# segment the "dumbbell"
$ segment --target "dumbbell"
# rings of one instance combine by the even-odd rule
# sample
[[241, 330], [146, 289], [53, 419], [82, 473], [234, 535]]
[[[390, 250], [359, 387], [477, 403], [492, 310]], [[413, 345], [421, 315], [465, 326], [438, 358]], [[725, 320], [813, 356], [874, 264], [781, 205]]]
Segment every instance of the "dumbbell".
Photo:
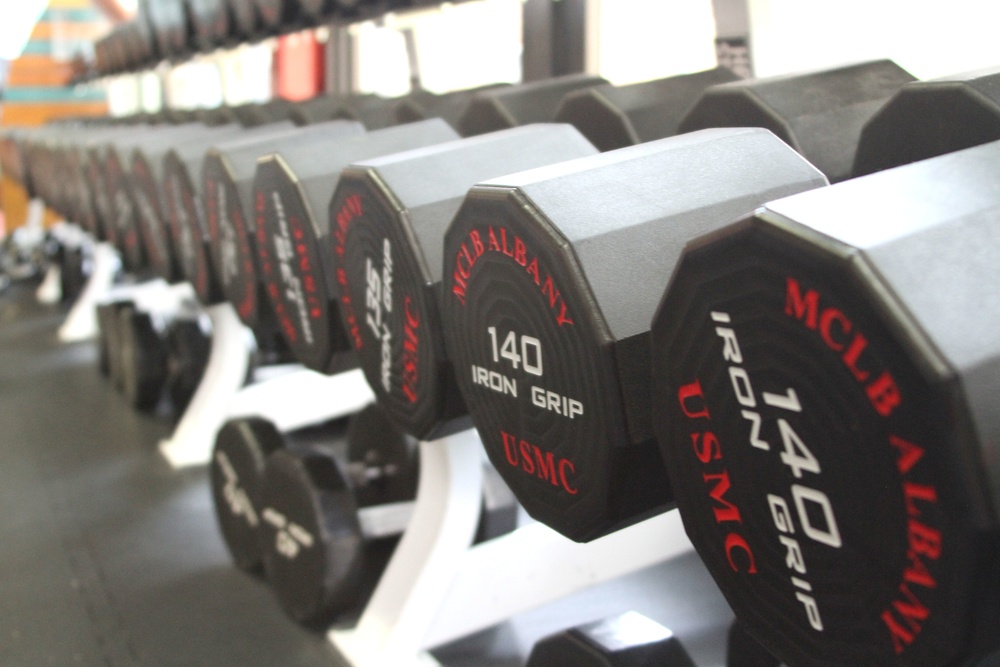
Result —
[[[305, 450], [277, 450], [268, 457], [260, 486], [263, 562], [267, 576], [283, 608], [295, 620], [310, 627], [323, 627], [340, 614], [354, 608], [376, 582], [412, 513], [418, 474], [416, 441], [397, 430], [376, 403], [356, 414], [350, 421], [346, 465], [328, 447]], [[501, 493], [484, 494], [482, 515], [487, 524], [481, 524], [476, 537], [486, 540], [511, 531], [516, 523], [517, 508], [512, 495], [500, 485]], [[496, 481], [486, 486], [496, 492]], [[488, 465], [483, 473], [490, 477]]]
[[585, 624], [541, 639], [534, 645], [525, 667], [695, 667], [694, 663], [680, 642], [669, 629], [637, 612], [626, 612], [616, 616]]
[[447, 93], [437, 94], [424, 90], [418, 90], [396, 101], [393, 110], [396, 125], [432, 118], [440, 118], [452, 125], [456, 126], [462, 112], [472, 96], [478, 93], [509, 86], [505, 82], [469, 89], [453, 91]]
[[996, 443], [1000, 436], [994, 401], [999, 383], [1000, 315], [991, 280], [1000, 256], [1000, 194], [994, 176], [1000, 165], [1000, 143], [994, 142], [768, 203], [753, 214], [688, 244], [652, 322], [653, 421], [687, 533], [747, 632], [787, 665], [963, 665], [998, 646], [998, 544]]
[[459, 137], [444, 121], [435, 119], [371, 132], [355, 137], [288, 141], [278, 154], [261, 158], [256, 169], [254, 183], [254, 210], [260, 274], [281, 330], [294, 356], [308, 368], [327, 373], [334, 373], [355, 366], [357, 362], [351, 353], [351, 344], [341, 326], [336, 281], [331, 265], [327, 210], [341, 170], [354, 161], [445, 142]]
[[299, 136], [305, 141], [363, 135], [364, 129], [359, 123], [348, 121], [328, 121], [321, 123], [279, 131], [267, 136], [241, 139], [220, 144], [209, 149], [203, 159], [200, 172], [207, 242], [211, 249], [211, 263], [219, 291], [235, 308], [242, 321], [252, 329], [274, 330], [271, 308], [259, 308], [262, 299], [266, 302], [257, 266], [255, 211], [253, 195], [253, 180], [258, 157], [277, 152], [284, 146], [288, 137]]
[[[182, 275], [177, 249], [173, 246], [168, 226], [167, 205], [160, 186], [163, 174], [163, 157], [170, 146], [177, 141], [171, 137], [153, 139], [145, 144], [134, 147], [129, 158], [132, 188], [135, 210], [148, 263], [155, 274], [169, 282], [180, 280]], [[204, 139], [211, 135], [211, 127], [206, 135], [200, 131], [196, 136]]]
[[862, 127], [888, 99], [904, 85], [914, 80], [913, 76], [889, 60], [880, 60], [813, 72], [732, 82], [709, 87], [680, 123], [678, 131], [682, 133], [710, 127], [762, 127], [768, 129], [798, 151], [835, 183], [851, 177], [854, 157]]
[[210, 137], [215, 131], [199, 123], [191, 123], [157, 128], [150, 131], [139, 130], [121, 134], [104, 143], [102, 164], [104, 172], [102, 181], [107, 191], [107, 212], [110, 217], [109, 222], [123, 259], [123, 265], [127, 271], [137, 272], [148, 266], [158, 274], [169, 273], [162, 268], [164, 261], [163, 252], [149, 228], [149, 222], [142, 222], [150, 214], [147, 209], [150, 205], [147, 199], [139, 200], [128, 160], [132, 151], [138, 147], [166, 149], [180, 141], [187, 141], [200, 137]]
[[161, 57], [169, 59], [177, 59], [187, 54], [190, 34], [189, 23], [183, 0], [148, 0], [146, 7], [146, 13], [154, 35], [158, 53]]
[[565, 95], [571, 91], [607, 83], [603, 78], [585, 74], [573, 74], [519, 85], [507, 86], [481, 91], [473, 95], [462, 112], [456, 126], [462, 136], [468, 137], [527, 124], [551, 121], [559, 104]]
[[709, 86], [739, 80], [738, 76], [726, 67], [717, 67], [710, 70], [621, 86], [606, 84], [594, 86], [567, 94], [554, 114], [554, 121], [572, 124], [602, 152], [676, 135], [682, 119]]
[[284, 136], [296, 127], [289, 120], [243, 129], [218, 136], [212, 135], [208, 142], [188, 141], [171, 147], [163, 154], [160, 181], [160, 191], [165, 203], [164, 208], [171, 245], [175, 251], [182, 276], [192, 284], [201, 302], [206, 305], [218, 303], [222, 298], [221, 290], [210, 259], [211, 251], [203, 206], [204, 200], [201, 190], [201, 167], [208, 147], [232, 141], [246, 141]]
[[340, 297], [339, 313], [370, 386], [395, 423], [408, 433], [422, 439], [433, 439], [470, 426], [450, 363], [444, 354], [443, 325], [439, 312], [441, 273], [440, 250], [446, 229], [471, 186], [498, 174], [511, 173], [595, 154], [596, 150], [571, 125], [539, 124], [500, 131], [417, 150], [356, 163], [343, 171], [330, 205], [331, 255]]
[[490, 458], [529, 514], [574, 541], [587, 542], [673, 507], [673, 497], [654, 441], [650, 413], [648, 324], [685, 239], [721, 225], [774, 198], [826, 184], [821, 174], [771, 133], [760, 129], [717, 129], [651, 142], [480, 183], [471, 189], [445, 236], [441, 294], [446, 348], [466, 404]]
[[232, 38], [236, 32], [231, 8], [236, 5], [250, 3], [230, 2], [226, 0], [185, 0], [188, 7], [188, 11], [194, 35], [194, 41], [199, 50], [207, 52], [224, 44]]
[[926, 81], [914, 81], [903, 86], [867, 123], [862, 131], [854, 164], [854, 174], [859, 176], [1000, 139], [1000, 67]]

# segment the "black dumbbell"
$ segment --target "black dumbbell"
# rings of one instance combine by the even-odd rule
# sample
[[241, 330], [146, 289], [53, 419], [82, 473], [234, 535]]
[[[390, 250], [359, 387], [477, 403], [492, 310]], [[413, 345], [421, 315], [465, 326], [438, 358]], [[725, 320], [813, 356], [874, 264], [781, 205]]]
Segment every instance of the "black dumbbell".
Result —
[[760, 129], [719, 129], [674, 137], [487, 181], [472, 188], [446, 234], [443, 257], [442, 310], [446, 347], [464, 398], [490, 458], [530, 515], [575, 541], [589, 541], [673, 507], [673, 499], [654, 440], [649, 408], [649, 321], [684, 242], [774, 198], [826, 184], [821, 174], [772, 134]]
[[[268, 457], [260, 487], [263, 560], [266, 574], [282, 606], [297, 621], [310, 627], [322, 627], [354, 606], [374, 587], [397, 541], [409, 521], [416, 492], [418, 469], [416, 441], [396, 429], [376, 403], [350, 419], [346, 464], [325, 446], [302, 451], [277, 450]], [[516, 526], [517, 505], [508, 489], [501, 493], [484, 494], [478, 538], [489, 539], [507, 533]], [[500, 481], [488, 466], [484, 471], [493, 490]]]
[[396, 125], [432, 118], [441, 118], [453, 126], [457, 125], [461, 114], [474, 94], [508, 86], [510, 84], [498, 83], [471, 89], [460, 90], [439, 94], [424, 90], [418, 90], [396, 101], [393, 110]]
[[439, 295], [442, 280], [440, 254], [444, 233], [470, 187], [487, 178], [596, 154], [596, 149], [568, 124], [540, 124], [511, 129], [354, 164], [343, 171], [329, 210], [333, 268], [337, 276], [343, 325], [358, 355], [370, 387], [396, 424], [415, 437], [430, 440], [470, 425], [449, 361], [445, 358]]
[[194, 308], [182, 304], [181, 309], [168, 315], [151, 313], [139, 309], [131, 302], [117, 308], [117, 336], [108, 353], [117, 357], [120, 368], [120, 388], [130, 406], [140, 410], [152, 410], [159, 405], [164, 394], [169, 398], [170, 405], [175, 414], [182, 414], [196, 391], [208, 363], [211, 341], [207, 326]]
[[891, 61], [880, 60], [814, 72], [740, 81], [710, 87], [680, 123], [679, 133], [710, 127], [762, 127], [770, 130], [809, 160], [833, 182], [849, 179], [862, 127], [886, 101], [904, 85], [914, 80], [913, 76]]
[[903, 86], [867, 123], [862, 131], [854, 164], [854, 175], [859, 176], [917, 161], [1000, 139], [1000, 67], [926, 81], [914, 81]]
[[459, 137], [444, 121], [435, 119], [377, 131], [354, 137], [288, 141], [278, 154], [260, 158], [254, 178], [254, 208], [259, 266], [270, 306], [274, 311], [285, 339], [296, 358], [309, 368], [322, 372], [333, 373], [356, 365], [351, 344], [342, 328], [338, 305], [336, 278], [331, 267], [327, 210], [341, 170], [354, 161], [445, 142]]
[[201, 195], [194, 185], [199, 184], [200, 166], [206, 150], [212, 145], [235, 139], [264, 136], [293, 127], [288, 121], [251, 128], [229, 125], [218, 128], [212, 133], [193, 139], [177, 142], [161, 151], [153, 150], [144, 153], [150, 160], [161, 160], [158, 186], [171, 247], [180, 269], [181, 278], [191, 282], [199, 298], [206, 304], [216, 303], [221, 296], [214, 292], [215, 284], [205, 240]]
[[680, 642], [669, 629], [637, 612], [626, 612], [619, 615], [579, 626], [541, 639], [534, 645], [525, 667], [695, 667], [694, 663]]
[[168, 355], [165, 343], [154, 322], [152, 314], [137, 309], [132, 303], [117, 308], [117, 335], [113, 341], [109, 340], [109, 354], [116, 356], [121, 369], [121, 390], [128, 404], [138, 410], [146, 411], [154, 409], [159, 403], [168, 375]]
[[781, 667], [781, 661], [776, 658], [749, 634], [739, 620], [734, 620], [727, 635], [726, 667]]
[[554, 116], [554, 121], [572, 124], [602, 152], [676, 135], [682, 119], [709, 86], [739, 80], [729, 68], [717, 67], [710, 70], [621, 86], [604, 84], [569, 93], [562, 101]]
[[992, 277], [1000, 257], [1000, 193], [994, 176], [1000, 166], [1000, 143], [994, 142], [769, 203], [753, 215], [688, 244], [653, 321], [653, 416], [656, 430], [688, 535], [747, 631], [787, 665], [949, 665], [996, 648], [998, 636], [997, 505], [1000, 494], [996, 449], [1000, 431], [994, 400], [1000, 381], [1000, 314]]
[[261, 301], [268, 307], [257, 267], [256, 220], [253, 192], [253, 181], [258, 157], [278, 152], [290, 136], [300, 136], [306, 141], [361, 135], [365, 130], [359, 123], [348, 121], [329, 121], [300, 128], [293, 128], [262, 137], [246, 138], [220, 144], [207, 150], [201, 166], [201, 187], [208, 243], [211, 248], [211, 263], [222, 294], [236, 309], [241, 320], [250, 327], [261, 330], [273, 330], [273, 313], [269, 307], [260, 308]]
[[148, 0], [146, 7], [146, 13], [154, 35], [158, 53], [162, 57], [170, 59], [179, 59], [188, 53], [189, 47], [190, 27], [186, 9], [183, 0]]
[[189, 10], [190, 21], [192, 25], [194, 43], [200, 51], [208, 52], [225, 43], [229, 40], [234, 31], [233, 18], [230, 7], [236, 3], [232, 3], [227, 0], [185, 0]]
[[472, 136], [532, 123], [551, 122], [563, 97], [571, 91], [607, 83], [603, 78], [584, 74], [573, 74], [519, 85], [499, 87], [478, 92], [469, 100], [461, 114], [456, 127], [463, 136]]

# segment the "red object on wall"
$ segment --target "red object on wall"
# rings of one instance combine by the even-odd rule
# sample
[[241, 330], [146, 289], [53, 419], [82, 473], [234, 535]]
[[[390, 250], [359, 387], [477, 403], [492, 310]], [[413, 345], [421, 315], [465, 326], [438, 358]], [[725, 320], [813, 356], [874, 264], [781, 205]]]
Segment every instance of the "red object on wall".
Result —
[[324, 45], [318, 41], [314, 30], [308, 30], [279, 37], [274, 57], [274, 96], [292, 100], [299, 100], [311, 98], [323, 92], [325, 73]]

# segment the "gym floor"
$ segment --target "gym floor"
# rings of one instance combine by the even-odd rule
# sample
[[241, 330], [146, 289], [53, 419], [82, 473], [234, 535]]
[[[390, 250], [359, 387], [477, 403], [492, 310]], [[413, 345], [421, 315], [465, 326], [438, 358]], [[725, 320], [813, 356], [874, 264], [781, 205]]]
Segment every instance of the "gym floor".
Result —
[[[337, 667], [345, 664], [321, 635], [302, 630], [285, 617], [264, 582], [234, 569], [216, 530], [205, 467], [174, 471], [158, 453], [157, 444], [173, 426], [168, 416], [136, 414], [97, 371], [96, 343], [61, 344], [55, 335], [65, 309], [37, 304], [30, 284], [17, 284], [0, 296], [0, 665], [210, 666]], [[505, 625], [434, 652], [448, 667], [493, 667], [521, 665], [536, 639], [566, 627], [634, 609], [671, 628], [700, 667], [722, 666], [730, 611], [697, 558], [692, 554], [521, 616]]]

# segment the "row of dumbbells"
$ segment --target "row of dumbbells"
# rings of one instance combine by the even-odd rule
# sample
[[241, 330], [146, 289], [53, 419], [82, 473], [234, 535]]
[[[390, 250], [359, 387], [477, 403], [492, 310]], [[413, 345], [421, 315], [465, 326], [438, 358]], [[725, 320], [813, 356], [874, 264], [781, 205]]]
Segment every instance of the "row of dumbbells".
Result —
[[162, 60], [181, 60], [199, 52], [209, 52], [217, 48], [262, 39], [271, 35], [291, 32], [335, 21], [354, 21], [374, 18], [389, 12], [437, 5], [439, 0], [140, 0], [137, 14], [133, 19], [121, 24], [95, 43], [94, 75], [100, 76], [144, 69]]
[[187, 161], [186, 193], [176, 176], [164, 178], [165, 227], [177, 228], [168, 246], [206, 304], [226, 297], [259, 335], [279, 333], [297, 360], [329, 374], [359, 363], [391, 422], [415, 438], [430, 439], [475, 424], [490, 459], [528, 513], [576, 541], [589, 541], [678, 506], [690, 537], [748, 632], [786, 664], [963, 664], [996, 648], [995, 410], [990, 409], [997, 346], [995, 292], [989, 278], [999, 247], [994, 232], [1000, 193], [994, 182], [1000, 147], [988, 144], [862, 178], [851, 177], [997, 139], [995, 71], [919, 83], [888, 62], [818, 73], [714, 86], [687, 103], [677, 131], [731, 125], [773, 129], [710, 129], [601, 153], [574, 129], [557, 125], [528, 126], [462, 139], [442, 121], [426, 121], [362, 133], [343, 124], [276, 131], [166, 140], [163, 173]]

